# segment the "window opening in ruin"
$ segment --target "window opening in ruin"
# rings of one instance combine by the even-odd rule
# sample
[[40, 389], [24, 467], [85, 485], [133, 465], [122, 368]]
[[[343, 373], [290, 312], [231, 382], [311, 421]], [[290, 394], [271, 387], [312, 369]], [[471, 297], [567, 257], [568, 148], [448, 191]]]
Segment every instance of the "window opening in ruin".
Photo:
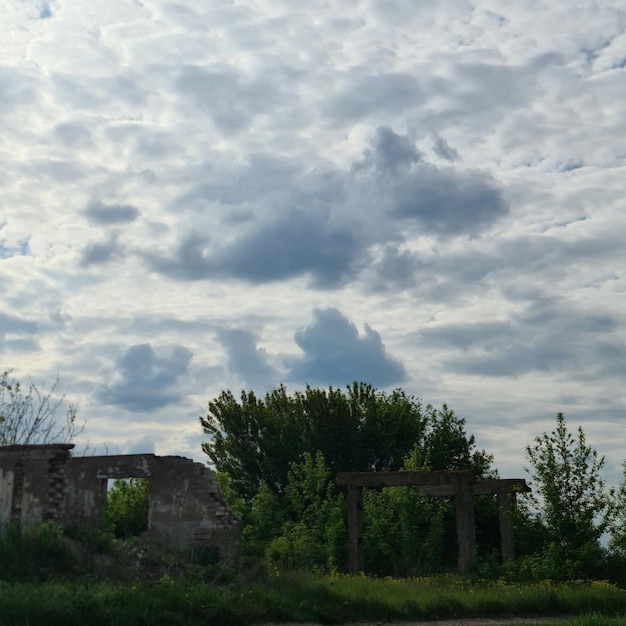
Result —
[[107, 488], [105, 518], [106, 529], [114, 533], [117, 538], [124, 539], [140, 535], [148, 529], [149, 478], [125, 478], [121, 479], [108, 479]]

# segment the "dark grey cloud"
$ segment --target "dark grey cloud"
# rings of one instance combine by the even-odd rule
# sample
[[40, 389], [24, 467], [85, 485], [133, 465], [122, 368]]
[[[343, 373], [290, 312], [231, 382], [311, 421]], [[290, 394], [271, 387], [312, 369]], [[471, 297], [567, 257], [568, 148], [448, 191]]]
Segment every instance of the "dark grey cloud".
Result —
[[490, 321], [485, 322], [462, 324], [447, 324], [424, 328], [419, 331], [420, 341], [423, 345], [434, 346], [453, 346], [465, 351], [469, 348], [478, 347], [485, 349], [501, 348], [510, 340], [514, 330], [510, 322]]
[[22, 338], [6, 339], [0, 343], [0, 346], [9, 353], [24, 354], [28, 354], [40, 349], [40, 345], [38, 341], [32, 337], [20, 337]]
[[539, 297], [521, 312], [510, 316], [507, 322], [494, 321], [466, 324], [448, 324], [420, 330], [420, 344], [457, 348], [464, 353], [444, 360], [445, 366], [452, 371], [475, 375], [494, 377], [518, 376], [530, 372], [542, 372], [557, 371], [576, 376], [619, 375], [626, 371], [624, 357], [626, 349], [621, 340], [613, 338], [613, 332], [619, 329], [619, 324], [612, 316], [600, 312], [575, 310], [569, 301]]
[[464, 234], [476, 235], [508, 213], [508, 206], [498, 185], [485, 173], [474, 171], [462, 171], [438, 168], [430, 164], [421, 163], [409, 173], [399, 179], [393, 189], [392, 215], [403, 218], [416, 219], [426, 232], [444, 236]]
[[394, 174], [400, 169], [404, 169], [420, 161], [421, 156], [414, 143], [408, 136], [399, 135], [387, 127], [378, 127], [371, 142], [371, 149], [365, 149], [363, 161], [355, 164], [352, 170], [357, 171], [370, 167], [381, 173]]
[[449, 161], [455, 161], [459, 160], [460, 156], [457, 150], [449, 146], [447, 142], [440, 136], [434, 132], [433, 137], [434, 149], [436, 154], [440, 157], [445, 159]]
[[341, 93], [331, 98], [326, 106], [325, 113], [332, 119], [339, 123], [354, 122], [373, 114], [395, 114], [409, 109], [418, 107], [425, 102], [426, 96], [416, 78], [412, 75], [400, 73], [383, 74], [355, 77], [351, 75], [346, 76], [346, 86]]
[[359, 251], [357, 242], [350, 231], [332, 228], [324, 211], [316, 212], [293, 212], [279, 220], [259, 227], [220, 249], [207, 238], [197, 234], [185, 237], [179, 244], [173, 258], [165, 258], [149, 254], [145, 256], [155, 270], [170, 276], [186, 280], [199, 280], [214, 277], [232, 277], [252, 283], [265, 283], [309, 275], [314, 286], [331, 288], [340, 284], [350, 273], [352, 264]]
[[22, 354], [30, 352], [38, 348], [36, 337], [40, 330], [40, 324], [34, 321], [22, 319], [16, 316], [0, 312], [0, 348], [9, 353], [15, 353]]
[[18, 317], [0, 312], [0, 336], [4, 336], [8, 334], [33, 334], [37, 332], [39, 328], [37, 322], [22, 319]]
[[406, 372], [402, 363], [388, 354], [379, 334], [367, 324], [364, 327], [364, 335], [360, 335], [357, 327], [336, 308], [315, 309], [313, 324], [299, 330], [295, 335], [295, 341], [304, 353], [303, 357], [291, 363], [288, 379], [304, 383], [339, 386], [359, 380], [383, 387], [403, 382], [406, 378]]
[[145, 412], [159, 409], [172, 404], [181, 403], [182, 395], [176, 388], [179, 380], [187, 375], [192, 353], [181, 345], [160, 352], [164, 356], [159, 356], [150, 344], [132, 345], [116, 363], [116, 372], [111, 381], [101, 386], [97, 393], [98, 399], [105, 404], [119, 406], [133, 412]]
[[92, 203], [85, 209], [85, 213], [90, 222], [102, 225], [120, 224], [132, 222], [138, 218], [140, 214], [139, 210], [135, 207], [130, 205], [107, 204], [97, 203]]
[[254, 332], [243, 329], [223, 329], [218, 332], [218, 338], [226, 350], [228, 367], [231, 373], [235, 375], [246, 387], [258, 390], [267, 390], [278, 383], [278, 377], [276, 369], [272, 366], [264, 349], [257, 347], [257, 337]]
[[122, 251], [117, 235], [113, 233], [106, 241], [100, 242], [95, 242], [87, 245], [82, 253], [80, 263], [81, 267], [104, 264], [110, 261], [114, 258], [121, 255]]
[[426, 266], [415, 254], [408, 250], [402, 250], [397, 244], [391, 243], [385, 245], [378, 256], [371, 264], [372, 274], [366, 278], [368, 288], [373, 291], [383, 292], [388, 291], [398, 292], [415, 286], [418, 281], [422, 280]]
[[290, 278], [306, 274], [311, 275], [315, 286], [324, 287], [335, 287], [350, 274], [350, 267], [358, 252], [358, 245], [350, 231], [333, 228], [329, 223], [327, 215], [320, 211], [316, 213], [292, 213], [279, 221], [262, 227], [258, 230], [240, 239], [222, 253], [222, 271], [227, 274], [253, 282], [266, 282]]
[[[212, 207], [221, 220], [213, 235], [199, 230], [180, 238], [171, 254], [143, 252], [143, 256], [155, 271], [178, 279], [191, 280], [225, 277], [259, 284], [306, 276], [316, 288], [335, 288], [365, 272], [370, 291], [384, 290], [386, 282], [405, 289], [414, 284], [416, 271], [426, 266], [411, 253], [400, 248], [407, 239], [422, 235], [435, 235], [441, 239], [482, 234], [509, 211], [499, 185], [484, 172], [448, 166], [441, 168], [425, 162], [412, 137], [398, 133], [387, 127], [379, 127], [362, 157], [347, 171], [332, 167], [306, 168], [284, 159], [257, 153], [242, 166], [223, 173], [206, 170], [208, 179], [177, 199], [172, 208], [198, 207], [196, 212], [206, 211], [206, 201], [219, 204]], [[233, 239], [222, 242], [219, 229], [231, 227], [234, 221], [241, 225]]]
[[473, 169], [462, 169], [455, 166], [440, 167], [424, 161], [409, 135], [400, 135], [385, 127], [379, 127], [363, 159], [353, 167], [353, 176], [362, 193], [369, 192], [369, 197], [377, 199], [381, 206], [386, 207], [387, 218], [415, 221], [421, 233], [443, 237], [480, 234], [508, 213], [508, 204], [498, 183], [485, 172]]

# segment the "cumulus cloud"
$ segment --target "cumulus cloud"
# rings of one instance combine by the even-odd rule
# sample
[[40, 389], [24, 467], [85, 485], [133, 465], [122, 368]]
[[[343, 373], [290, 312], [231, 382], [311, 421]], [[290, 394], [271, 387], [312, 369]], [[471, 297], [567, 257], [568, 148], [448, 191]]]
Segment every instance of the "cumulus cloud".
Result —
[[146, 412], [156, 410], [182, 401], [181, 393], [176, 389], [180, 379], [187, 375], [192, 354], [189, 350], [181, 346], [155, 351], [150, 344], [132, 345], [116, 362], [115, 372], [106, 383], [102, 384], [97, 393], [99, 400], [105, 404], [122, 407], [131, 412]]
[[[567, 302], [547, 298], [536, 300], [520, 312], [512, 315], [507, 321], [488, 321], [477, 323], [455, 324], [442, 324], [420, 330], [421, 345], [452, 347], [458, 350], [453, 358], [445, 358], [446, 367], [451, 370], [476, 376], [499, 377], [516, 377], [530, 372], [569, 371], [575, 376], [597, 375], [601, 371], [610, 375], [622, 374], [624, 370], [623, 363], [618, 365], [626, 349], [624, 343], [613, 334], [619, 327], [613, 317], [602, 312], [577, 310]], [[590, 342], [590, 337], [596, 337], [595, 341]]]
[[277, 369], [271, 364], [265, 349], [257, 347], [257, 337], [255, 333], [249, 330], [241, 329], [223, 329], [218, 332], [218, 337], [226, 351], [228, 367], [231, 373], [248, 388], [259, 390], [265, 390], [279, 383]]
[[350, 231], [332, 228], [323, 212], [293, 212], [280, 220], [258, 226], [249, 233], [224, 246], [219, 245], [198, 234], [189, 235], [181, 240], [173, 257], [169, 258], [150, 254], [145, 255], [154, 269], [170, 276], [187, 280], [199, 280], [214, 277], [230, 277], [253, 283], [264, 283], [310, 275], [313, 285], [320, 287], [335, 287], [348, 275], [358, 250]]
[[384, 387], [402, 382], [406, 377], [406, 372], [402, 362], [388, 354], [379, 333], [366, 324], [362, 336], [355, 325], [338, 310], [333, 308], [315, 310], [313, 323], [297, 331], [294, 338], [296, 343], [304, 353], [303, 357], [295, 360], [291, 365], [288, 378], [297, 382], [325, 385], [330, 384], [338, 386], [356, 381], [368, 382], [376, 386]]
[[[141, 420], [166, 405], [168, 422], [154, 418], [154, 441], [159, 451], [190, 450], [193, 437], [178, 426], [184, 421], [197, 428], [198, 407], [228, 384], [271, 385], [286, 372], [294, 382], [330, 383], [364, 377], [379, 385], [399, 382], [428, 401], [448, 402], [487, 438], [504, 414], [520, 428], [514, 439], [532, 441], [538, 417], [559, 410], [561, 400], [606, 433], [623, 420], [626, 317], [623, 312], [626, 214], [623, 210], [625, 120], [621, 109], [626, 12], [618, 2], [538, 3], [450, 3], [374, 0], [358, 3], [300, 3], [294, 12], [285, 1], [108, 3], [94, 13], [86, 3], [10, 2], [7, 18], [0, 20], [3, 62], [0, 72], [0, 265], [1, 356], [20, 378], [50, 378], [60, 368], [89, 421], [107, 429], [111, 415], [134, 413], [141, 434]], [[358, 320], [377, 320], [359, 331], [341, 310]], [[194, 360], [183, 350], [177, 362], [173, 346], [193, 346]], [[309, 310], [331, 302], [336, 308], [307, 317]], [[618, 457], [619, 436], [603, 442]], [[285, 360], [291, 349], [300, 351], [299, 358]], [[108, 431], [101, 440], [122, 437]]]
[[132, 222], [138, 218], [140, 214], [139, 210], [133, 206], [127, 205], [92, 203], [86, 208], [85, 213], [90, 222], [100, 225], [123, 224]]
[[377, 132], [363, 161], [357, 163], [354, 169], [358, 184], [382, 205], [387, 208], [387, 217], [392, 219], [415, 220], [422, 233], [446, 237], [461, 235], [475, 235], [487, 230], [495, 221], [508, 214], [508, 204], [504, 198], [501, 187], [485, 172], [451, 166], [440, 167], [424, 161], [408, 137], [397, 134], [389, 128], [381, 127]]
[[93, 265], [97, 265], [104, 264], [111, 260], [115, 257], [120, 255], [122, 251], [117, 234], [112, 234], [107, 240], [100, 242], [94, 242], [87, 245], [82, 252], [80, 263], [81, 266], [86, 267]]
[[[233, 278], [257, 285], [305, 276], [312, 287], [335, 289], [358, 278], [370, 265], [378, 263], [375, 275], [386, 276], [397, 287], [412, 284], [410, 273], [415, 267], [416, 260], [407, 250], [393, 256], [392, 250], [410, 237], [435, 235], [442, 238], [482, 233], [509, 211], [499, 185], [485, 172], [448, 166], [442, 168], [425, 161], [413, 138], [408, 134], [400, 134], [387, 127], [379, 127], [361, 159], [348, 170], [305, 171], [279, 160], [256, 158], [240, 168], [226, 173], [226, 179], [202, 183], [178, 201], [193, 203], [200, 198], [229, 207], [222, 224], [211, 229], [211, 237], [200, 230], [180, 236], [172, 253], [145, 251], [144, 256], [154, 270], [176, 279], [193, 280]], [[218, 233], [235, 219], [239, 215], [240, 232], [224, 242]], [[405, 222], [417, 222], [419, 228], [408, 231]], [[375, 246], [381, 246], [384, 252], [382, 260]], [[251, 201], [259, 208], [256, 212], [249, 208]], [[394, 265], [402, 273], [392, 276]]]

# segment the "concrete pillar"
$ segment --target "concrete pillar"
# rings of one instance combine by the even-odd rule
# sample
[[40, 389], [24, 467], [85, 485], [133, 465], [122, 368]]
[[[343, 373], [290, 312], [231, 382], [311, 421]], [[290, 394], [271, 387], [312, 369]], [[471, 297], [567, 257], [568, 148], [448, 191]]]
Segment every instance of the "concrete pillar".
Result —
[[515, 556], [513, 518], [513, 513], [515, 502], [515, 492], [511, 489], [497, 490], [497, 500], [499, 515], [499, 525], [501, 541], [501, 552], [503, 562], [509, 560], [514, 560]]
[[352, 485], [348, 485], [347, 490], [348, 520], [348, 568], [350, 573], [356, 574], [362, 571], [364, 567], [363, 550], [363, 502], [362, 504], [363, 492], [362, 487]]
[[461, 574], [467, 573], [474, 568], [476, 560], [476, 537], [475, 520], [471, 484], [466, 480], [457, 480], [455, 498], [456, 526], [457, 530], [458, 554], [458, 569]]

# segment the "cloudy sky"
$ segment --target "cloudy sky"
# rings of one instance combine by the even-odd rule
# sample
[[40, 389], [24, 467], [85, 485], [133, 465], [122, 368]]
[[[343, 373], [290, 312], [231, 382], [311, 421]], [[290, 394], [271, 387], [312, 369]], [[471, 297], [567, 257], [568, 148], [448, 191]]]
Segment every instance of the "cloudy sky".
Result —
[[524, 476], [524, 446], [553, 425], [556, 411], [564, 412], [570, 426], [583, 425], [589, 441], [608, 457], [608, 473], [617, 480], [626, 452], [625, 206], [626, 168], [626, 6], [622, 0], [447, 0], [355, 0], [347, 3], [316, 0], [107, 0], [0, 0], [0, 364], [22, 379], [50, 385], [58, 374], [87, 424], [81, 442], [119, 452], [151, 451], [202, 458], [198, 417], [221, 389], [267, 391], [283, 381], [291, 391], [309, 384], [341, 386], [360, 379], [387, 390], [398, 386], [432, 404], [449, 403], [495, 459], [502, 476]]

